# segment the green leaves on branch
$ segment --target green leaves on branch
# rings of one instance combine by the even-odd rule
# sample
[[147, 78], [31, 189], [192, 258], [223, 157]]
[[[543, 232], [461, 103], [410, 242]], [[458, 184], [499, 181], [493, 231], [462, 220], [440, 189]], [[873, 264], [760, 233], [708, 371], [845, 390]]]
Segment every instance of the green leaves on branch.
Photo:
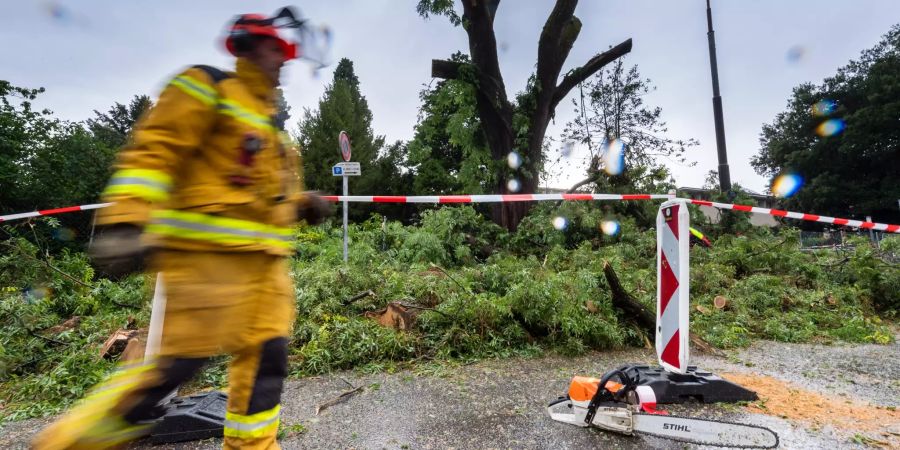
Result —
[[858, 60], [851, 61], [819, 85], [805, 83], [795, 87], [785, 110], [777, 115], [770, 124], [764, 125], [760, 137], [760, 151], [751, 161], [758, 174], [774, 178], [785, 172], [803, 176], [804, 184], [794, 196], [785, 200], [785, 209], [813, 212], [817, 214], [864, 219], [867, 214], [881, 222], [896, 223], [900, 220], [897, 204], [900, 192], [900, 127], [897, 120], [900, 109], [900, 25], [895, 25], [875, 47], [862, 52]]

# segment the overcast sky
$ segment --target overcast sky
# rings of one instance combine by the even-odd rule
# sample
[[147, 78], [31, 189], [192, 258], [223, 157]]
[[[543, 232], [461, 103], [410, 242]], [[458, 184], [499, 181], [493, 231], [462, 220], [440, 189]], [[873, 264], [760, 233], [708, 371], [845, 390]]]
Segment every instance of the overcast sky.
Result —
[[[67, 1], [5, 0], [0, 7], [5, 22], [0, 31], [0, 77], [20, 86], [47, 88], [39, 105], [68, 120], [85, 120], [96, 109], [104, 111], [115, 102], [127, 102], [135, 93], [156, 96], [169, 77], [190, 64], [210, 64], [228, 68], [232, 64], [220, 41], [225, 24], [237, 13], [256, 12], [270, 14], [284, 4], [280, 1], [92, 0]], [[819, 82], [878, 41], [900, 17], [900, 0], [715, 0], [713, 10], [729, 162], [733, 181], [760, 192], [766, 189], [767, 181], [753, 172], [748, 160], [758, 152], [760, 127], [784, 109], [792, 88], [803, 81]], [[635, 44], [626, 62], [639, 65], [642, 76], [651, 79], [658, 89], [646, 101], [661, 107], [672, 138], [697, 138], [701, 143], [688, 155], [696, 167], [671, 166], [679, 186], [701, 186], [706, 172], [717, 168], [704, 0], [582, 0], [576, 11], [584, 26], [562, 72], [580, 65], [596, 53], [631, 37]], [[334, 0], [297, 3], [305, 15], [333, 32], [332, 59], [351, 58], [374, 116], [374, 130], [391, 141], [411, 139], [416, 120], [421, 88], [430, 82], [430, 61], [468, 48], [463, 29], [452, 27], [444, 17], [423, 20], [415, 13], [416, 0]], [[505, 0], [499, 7], [495, 23], [502, 70], [510, 96], [521, 90], [534, 68], [538, 35], [554, 2], [550, 0]], [[315, 107], [331, 77], [332, 66], [313, 75], [308, 65], [293, 61], [282, 79], [295, 123], [304, 107]], [[584, 149], [576, 149], [564, 174], [550, 183], [563, 188], [582, 178]], [[573, 112], [566, 100], [547, 136], [557, 138]]]

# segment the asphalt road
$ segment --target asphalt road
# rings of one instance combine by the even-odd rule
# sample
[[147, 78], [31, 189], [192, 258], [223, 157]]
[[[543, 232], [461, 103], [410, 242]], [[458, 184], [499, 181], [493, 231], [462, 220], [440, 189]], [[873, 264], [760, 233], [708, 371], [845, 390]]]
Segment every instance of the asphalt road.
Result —
[[[548, 356], [530, 359], [488, 360], [465, 366], [424, 366], [417, 370], [394, 373], [363, 374], [353, 371], [289, 381], [284, 392], [282, 421], [286, 435], [280, 442], [284, 449], [570, 449], [580, 448], [637, 449], [669, 449], [702, 448], [657, 438], [620, 436], [594, 429], [584, 429], [552, 421], [545, 412], [546, 403], [565, 393], [572, 374], [596, 376], [622, 363], [652, 363], [656, 360], [650, 350], [633, 349], [623, 351], [595, 353], [575, 358]], [[709, 371], [757, 373], [789, 381], [812, 391], [887, 406], [900, 406], [900, 345], [826, 346], [758, 342], [750, 348], [723, 357], [697, 356], [691, 362]], [[714, 406], [693, 404], [666, 408], [676, 414], [752, 423], [767, 426], [778, 433], [784, 449], [836, 449], [865, 447], [852, 441], [853, 433], [748, 412], [737, 406]], [[0, 448], [26, 448], [28, 438], [47, 421], [33, 420], [7, 424], [0, 432]], [[215, 440], [158, 446], [142, 441], [131, 446], [136, 449], [217, 449], [222, 442]], [[315, 415], [316, 406], [350, 389], [347, 383], [364, 388], [360, 393]]]

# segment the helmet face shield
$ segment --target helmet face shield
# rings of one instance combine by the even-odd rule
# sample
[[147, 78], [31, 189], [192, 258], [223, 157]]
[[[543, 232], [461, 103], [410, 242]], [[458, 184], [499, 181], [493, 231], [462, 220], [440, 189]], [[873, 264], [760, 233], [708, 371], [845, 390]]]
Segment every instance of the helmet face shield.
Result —
[[302, 52], [301, 47], [302, 40], [299, 31], [303, 26], [303, 22], [297, 19], [298, 14], [295, 11], [293, 7], [288, 6], [281, 9], [271, 20], [271, 25], [275, 30], [277, 34], [277, 38], [281, 41], [285, 55], [286, 60], [294, 59], [300, 57]]
[[293, 59], [302, 57], [315, 63], [320, 67], [324, 67], [327, 49], [330, 45], [330, 31], [326, 28], [314, 29], [308, 26], [305, 20], [298, 19], [298, 15], [293, 7], [284, 7], [275, 15], [269, 18], [256, 14], [246, 14], [237, 17], [232, 26], [226, 39], [226, 47], [235, 57], [239, 46], [238, 41], [243, 38], [251, 36], [260, 36], [274, 38], [281, 45], [285, 60]]
[[300, 41], [298, 38], [298, 34], [294, 29], [288, 28], [283, 28], [275, 27], [274, 29], [275, 33], [274, 38], [279, 41], [286, 61], [300, 57]]

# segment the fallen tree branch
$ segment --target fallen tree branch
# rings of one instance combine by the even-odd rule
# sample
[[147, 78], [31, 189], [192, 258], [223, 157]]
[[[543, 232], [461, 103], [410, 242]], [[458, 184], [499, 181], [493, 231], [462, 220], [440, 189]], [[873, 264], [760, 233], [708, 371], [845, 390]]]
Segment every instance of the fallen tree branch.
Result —
[[[360, 386], [353, 389], [345, 391], [338, 396], [330, 400], [320, 404], [316, 406], [315, 415], [319, 415], [320, 412], [330, 407], [346, 401], [363, 390], [364, 386]], [[345, 380], [343, 381], [348, 384], [350, 384]]]
[[27, 326], [22, 318], [16, 315], [10, 315], [13, 319], [17, 321], [22, 329], [23, 329], [30, 335], [36, 338], [42, 339], [55, 344], [60, 345], [66, 346], [71, 344], [54, 339], [40, 334], [36, 332], [28, 326]]
[[636, 321], [639, 326], [651, 335], [655, 335], [656, 320], [655, 313], [651, 311], [638, 301], [634, 300], [621, 284], [614, 270], [607, 260], [605, 261], [603, 269], [604, 275], [609, 286], [612, 295], [613, 305], [625, 312], [628, 317]]
[[716, 356], [726, 356], [725, 352], [713, 346], [708, 342], [696, 334], [690, 333], [689, 337], [692, 345], [697, 348], [700, 352]]
[[443, 273], [455, 283], [463, 289], [469, 294], [474, 296], [474, 293], [468, 288], [463, 285], [444, 269], [441, 267], [433, 263], [430, 263], [430, 267], [436, 268]]
[[750, 258], [756, 256], [769, 252], [783, 245], [787, 242], [788, 238], [786, 238], [774, 244], [768, 246], [767, 245], [765, 249], [744, 255], [746, 258]]
[[[630, 294], [623, 287], [611, 265], [606, 261], [603, 270], [612, 294], [613, 305], [619, 308], [625, 313], [627, 318], [633, 320], [639, 328], [650, 336], [655, 336], [656, 330], [656, 314], [639, 302], [632, 298]], [[718, 356], [725, 356], [722, 351], [714, 347], [698, 335], [691, 333], [689, 337], [691, 342], [696, 348], [702, 352]]]
[[346, 380], [345, 378], [338, 376], [339, 379], [346, 384], [349, 388], [354, 389], [356, 388], [353, 384]]
[[8, 242], [4, 242], [6, 245], [15, 249], [22, 255], [28, 258], [38, 262], [50, 269], [62, 275], [72, 281], [78, 284], [88, 288], [92, 288], [94, 287], [84, 282], [65, 272], [40, 258], [35, 257], [22, 250], [21, 247], [12, 244]]
[[556, 88], [551, 104], [551, 109], [555, 107], [568, 93], [571, 89], [579, 83], [585, 80], [609, 63], [630, 52], [632, 48], [632, 41], [630, 38], [604, 52], [596, 55], [592, 58], [583, 66], [572, 70], [567, 74]]
[[63, 342], [49, 337], [43, 336], [31, 330], [28, 330], [28, 332], [31, 336], [42, 339], [55, 344], [66, 346], [71, 344], [69, 343]]
[[571, 194], [577, 191], [578, 188], [596, 181], [596, 174], [586, 178], [576, 183], [569, 188], [566, 192], [567, 194]]
[[410, 309], [414, 309], [432, 311], [438, 313], [447, 317], [453, 317], [448, 314], [442, 311], [430, 307], [426, 307], [399, 302], [395, 302], [399, 305], [405, 308]]
[[366, 290], [368, 291], [361, 292], [351, 297], [342, 303], [346, 304], [352, 303], [366, 297], [371, 296], [375, 297], [375, 293], [371, 290]]

